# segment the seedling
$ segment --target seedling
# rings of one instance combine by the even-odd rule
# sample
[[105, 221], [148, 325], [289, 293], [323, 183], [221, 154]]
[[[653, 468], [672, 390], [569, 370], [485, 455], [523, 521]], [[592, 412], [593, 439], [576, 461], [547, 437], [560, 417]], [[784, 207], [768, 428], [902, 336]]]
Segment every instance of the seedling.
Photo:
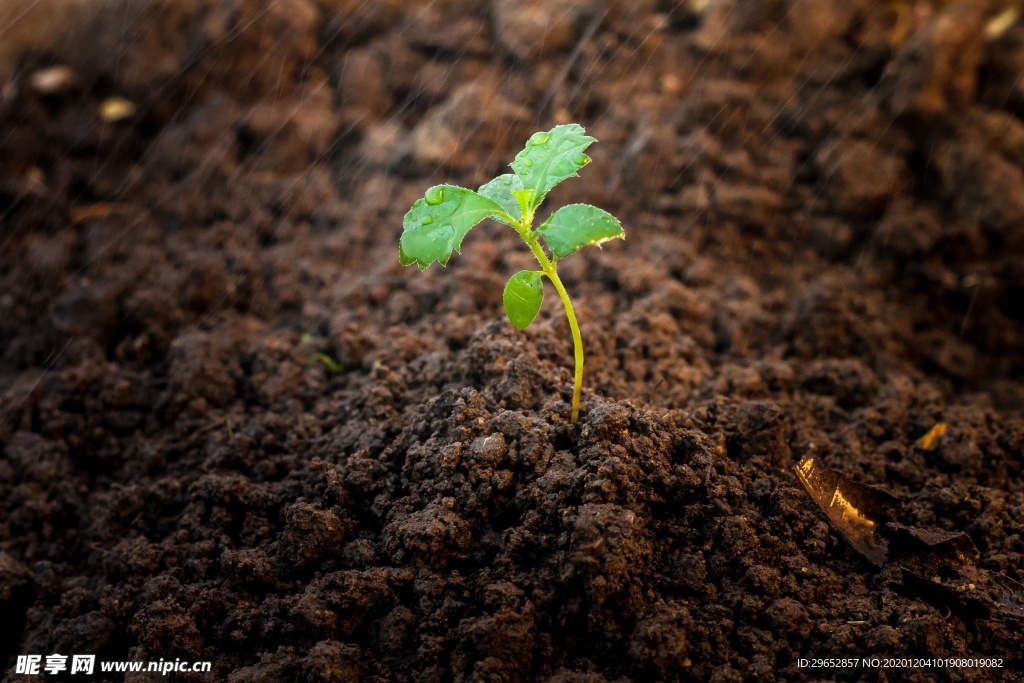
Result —
[[[318, 363], [322, 363], [332, 375], [339, 374], [342, 370], [342, 366], [338, 362], [328, 355], [322, 352], [312, 353], [307, 362], [310, 367]], [[312, 343], [313, 339], [312, 335], [307, 332], [301, 335], [300, 342], [303, 345], [308, 345]]]
[[317, 363], [322, 363], [332, 375], [335, 374], [339, 374], [342, 370], [342, 366], [327, 354], [318, 352], [311, 355], [307, 363], [311, 366]]
[[511, 277], [504, 290], [503, 301], [508, 320], [519, 330], [526, 329], [537, 316], [543, 301], [543, 277], [548, 278], [562, 301], [574, 343], [575, 372], [571, 414], [572, 423], [578, 420], [584, 365], [583, 345], [573, 305], [556, 271], [557, 262], [587, 245], [599, 245], [611, 239], [625, 239], [625, 233], [619, 221], [606, 211], [586, 204], [572, 204], [556, 210], [539, 227], [534, 228], [536, 211], [549, 191], [560, 182], [574, 176], [592, 160], [583, 152], [595, 141], [577, 124], [555, 126], [551, 131], [535, 133], [510, 165], [514, 173], [501, 175], [474, 191], [451, 185], [440, 185], [429, 188], [404, 217], [400, 248], [401, 265], [417, 264], [422, 271], [435, 261], [445, 267], [454, 252], [461, 252], [461, 243], [470, 230], [488, 217], [513, 228], [531, 250], [542, 270], [522, 270]]

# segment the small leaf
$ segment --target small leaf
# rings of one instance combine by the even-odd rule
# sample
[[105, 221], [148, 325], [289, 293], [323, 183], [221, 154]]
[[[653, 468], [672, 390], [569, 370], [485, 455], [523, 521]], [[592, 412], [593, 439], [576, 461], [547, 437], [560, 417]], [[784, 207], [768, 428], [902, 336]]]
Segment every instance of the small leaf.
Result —
[[537, 316], [543, 301], [543, 286], [542, 279], [543, 273], [538, 271], [520, 271], [511, 277], [504, 290], [503, 299], [505, 311], [509, 320], [516, 328], [523, 330], [527, 328]]
[[[509, 216], [517, 221], [521, 220], [522, 215], [520, 204], [514, 193], [523, 189], [522, 183], [515, 174], [505, 174], [495, 178], [479, 188], [478, 193], [483, 196], [492, 200], [499, 204]], [[501, 218], [497, 216], [497, 220], [504, 222]]]
[[550, 216], [538, 230], [546, 243], [556, 257], [560, 258], [570, 255], [583, 246], [592, 245], [599, 245], [611, 239], [625, 239], [625, 233], [619, 221], [608, 212], [586, 204], [574, 204], [563, 207]]
[[[528, 210], [533, 204], [533, 198], [536, 193], [532, 190], [519, 189], [512, 193], [520, 208], [521, 215], [524, 210]], [[521, 180], [519, 184], [521, 187]]]
[[421, 270], [426, 268], [435, 260], [443, 266], [447, 264], [453, 252], [459, 250], [463, 239], [471, 228], [487, 218], [497, 218], [506, 215], [505, 209], [495, 201], [470, 190], [450, 185], [439, 185], [426, 190], [425, 197], [416, 201], [403, 220], [403, 232], [400, 242], [400, 261], [402, 265], [418, 264]]
[[584, 134], [584, 129], [577, 124], [559, 125], [550, 131], [535, 133], [528, 142], [526, 148], [517, 155], [511, 166], [521, 181], [524, 189], [533, 192], [530, 202], [530, 208], [536, 208], [543, 200], [545, 195], [557, 184], [570, 177], [576, 177], [578, 170], [590, 162], [590, 158], [582, 152], [597, 140]]

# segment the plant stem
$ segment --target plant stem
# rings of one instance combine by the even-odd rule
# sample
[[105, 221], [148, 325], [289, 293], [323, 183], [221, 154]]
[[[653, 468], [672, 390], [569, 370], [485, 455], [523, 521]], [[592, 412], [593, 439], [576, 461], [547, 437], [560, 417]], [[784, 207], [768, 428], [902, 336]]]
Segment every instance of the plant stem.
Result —
[[578, 324], [571, 301], [552, 263], [550, 271], [546, 273], [557, 291], [563, 303], [574, 342], [575, 370], [571, 415], [571, 422], [575, 423], [578, 419], [584, 366], [584, 354], [582, 340]]
[[557, 273], [554, 258], [548, 259], [536, 236], [531, 230], [532, 216], [527, 220], [516, 226], [522, 238], [526, 241], [545, 274], [553, 284], [563, 304], [573, 338], [575, 366], [573, 394], [571, 408], [571, 422], [575, 424], [578, 420], [584, 367], [584, 355], [582, 339], [574, 309], [569, 296]]

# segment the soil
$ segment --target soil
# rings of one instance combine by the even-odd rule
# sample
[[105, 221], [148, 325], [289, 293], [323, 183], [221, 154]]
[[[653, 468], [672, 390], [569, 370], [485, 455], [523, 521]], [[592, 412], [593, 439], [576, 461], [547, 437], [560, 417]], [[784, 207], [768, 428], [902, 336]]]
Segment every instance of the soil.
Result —
[[[965, 614], [858, 554], [800, 485], [793, 468], [804, 457], [902, 498], [904, 525], [967, 534], [979, 550], [978, 568], [1024, 582], [1024, 84], [1024, 25], [987, 35], [998, 4], [795, 0], [705, 3], [439, 0], [433, 3], [204, 0], [150, 3], [128, 22], [101, 16], [76, 50], [23, 50], [0, 104], [0, 654], [5, 682], [48, 679], [14, 674], [17, 654], [95, 653], [100, 660], [211, 660], [213, 674], [128, 674], [123, 681], [454, 681], [1023, 680], [1019, 620], [995, 611]], [[551, 204], [591, 201], [623, 219], [628, 240], [581, 252], [560, 265], [580, 316], [588, 359], [581, 420], [570, 425], [571, 338], [554, 296], [529, 331], [517, 332], [502, 315], [501, 287], [531, 256], [506, 228], [479, 226], [447, 268], [402, 269], [396, 256], [403, 212], [437, 181], [474, 187], [499, 173], [533, 131], [576, 120], [598, 139], [590, 168], [552, 193]], [[800, 658], [995, 657], [1005, 668], [801, 668]], [[69, 62], [77, 76], [55, 93], [31, 85], [39, 69]], [[134, 116], [107, 122], [97, 112], [111, 95], [136, 103]], [[941, 421], [949, 430], [933, 451], [914, 443]], [[318, 352], [337, 360], [339, 373], [310, 358]]]

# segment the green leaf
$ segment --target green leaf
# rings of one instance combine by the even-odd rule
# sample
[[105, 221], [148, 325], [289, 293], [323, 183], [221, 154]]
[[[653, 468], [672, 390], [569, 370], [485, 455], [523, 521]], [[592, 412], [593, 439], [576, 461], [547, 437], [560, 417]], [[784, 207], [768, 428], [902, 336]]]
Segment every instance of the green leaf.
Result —
[[[513, 191], [512, 193], [520, 208], [521, 215], [524, 211], [528, 212], [533, 204], [532, 200], [536, 193], [532, 190], [518, 189], [520, 190]], [[518, 184], [521, 186], [521, 180]]]
[[426, 190], [425, 197], [416, 201], [403, 220], [403, 232], [400, 242], [400, 261], [402, 265], [418, 264], [422, 271], [436, 260], [444, 267], [454, 251], [459, 251], [462, 241], [470, 229], [485, 219], [505, 216], [505, 209], [495, 201], [470, 190], [450, 185], [439, 185]]
[[599, 245], [611, 239], [625, 239], [625, 233], [618, 219], [605, 211], [587, 204], [574, 204], [563, 207], [550, 216], [538, 230], [546, 243], [556, 257], [560, 258], [570, 255], [582, 247], [589, 245]]
[[533, 193], [529, 200], [531, 209], [535, 208], [543, 201], [544, 197], [555, 185], [568, 178], [578, 176], [577, 171], [590, 162], [590, 158], [582, 152], [597, 140], [584, 134], [584, 129], [577, 124], [559, 125], [547, 132], [536, 132], [528, 142], [526, 148], [517, 155], [511, 166], [520, 180], [525, 191]]
[[[521, 220], [522, 215], [520, 203], [514, 193], [523, 189], [522, 183], [515, 174], [505, 174], [495, 178], [479, 188], [478, 193], [483, 196], [492, 200], [499, 204], [509, 216], [517, 221]], [[507, 222], [498, 217], [496, 218], [500, 221]]]
[[543, 300], [543, 286], [542, 279], [543, 273], [539, 271], [520, 271], [511, 278], [504, 289], [503, 300], [506, 314], [511, 323], [520, 330], [526, 329], [536, 317], [541, 307]]

